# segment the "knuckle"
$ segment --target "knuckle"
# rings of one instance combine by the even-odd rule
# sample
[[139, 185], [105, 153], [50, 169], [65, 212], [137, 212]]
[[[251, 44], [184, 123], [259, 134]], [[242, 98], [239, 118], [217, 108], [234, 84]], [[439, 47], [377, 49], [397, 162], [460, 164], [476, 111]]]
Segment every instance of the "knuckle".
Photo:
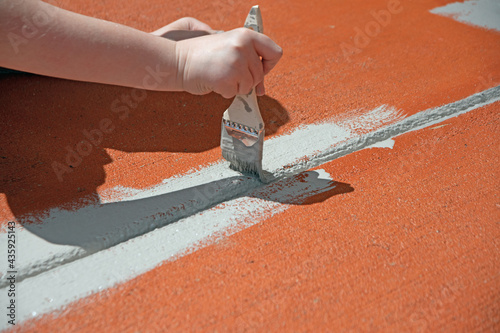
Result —
[[253, 30], [246, 28], [238, 28], [237, 30], [236, 28], [237, 34], [237, 39], [241, 41], [239, 42], [245, 43], [252, 38], [253, 38]]
[[247, 28], [242, 27], [235, 29], [240, 32], [238, 33], [244, 34], [242, 35], [247, 35], [251, 33], [252, 30]]

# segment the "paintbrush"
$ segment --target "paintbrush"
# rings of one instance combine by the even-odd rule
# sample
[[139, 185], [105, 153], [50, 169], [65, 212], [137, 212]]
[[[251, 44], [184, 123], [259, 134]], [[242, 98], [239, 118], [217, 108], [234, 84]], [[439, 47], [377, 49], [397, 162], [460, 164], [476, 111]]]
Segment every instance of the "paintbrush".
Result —
[[[252, 174], [258, 176], [263, 181], [262, 162], [264, 135], [264, 123], [259, 108], [254, 87], [248, 95], [237, 95], [232, 103], [224, 113], [222, 118], [221, 141], [222, 156], [231, 163], [230, 167], [239, 172]], [[252, 29], [260, 33], [263, 33], [262, 19], [259, 7], [253, 5], [246, 19], [244, 27]]]

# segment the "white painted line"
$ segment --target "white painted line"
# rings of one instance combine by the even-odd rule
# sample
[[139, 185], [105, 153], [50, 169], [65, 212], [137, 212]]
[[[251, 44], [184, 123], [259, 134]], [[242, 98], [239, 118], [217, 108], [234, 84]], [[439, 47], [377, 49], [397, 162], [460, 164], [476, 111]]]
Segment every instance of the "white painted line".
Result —
[[17, 300], [17, 317], [20, 321], [58, 309], [71, 302], [130, 279], [151, 269], [165, 261], [193, 251], [197, 248], [205, 246], [219, 237], [224, 237], [260, 222], [266, 218], [283, 211], [294, 204], [299, 204], [309, 197], [336, 188], [336, 184], [324, 170], [315, 170], [279, 181], [251, 191], [245, 196], [230, 200], [213, 208], [161, 228], [81, 259], [55, 268], [31, 278], [26, 279], [17, 284], [16, 288], [20, 291]]
[[494, 29], [500, 32], [500, 1], [496, 0], [468, 0], [470, 1], [452, 3], [442, 7], [435, 8], [430, 11], [432, 13], [452, 18], [460, 22], [477, 26], [489, 29]]
[[325, 150], [312, 155], [309, 159], [298, 162], [289, 168], [281, 168], [273, 172], [274, 176], [278, 178], [292, 175], [321, 165], [325, 163], [358, 150], [363, 149], [381, 141], [384, 141], [404, 133], [423, 128], [457, 116], [483, 106], [500, 101], [500, 85], [470, 96], [459, 101], [423, 111], [386, 126], [382, 126], [364, 135], [357, 135], [345, 141], [340, 142]]
[[[332, 189], [335, 185], [324, 171], [308, 172], [306, 183], [290, 177], [268, 185], [262, 185], [255, 180], [239, 177], [232, 179], [225, 163], [219, 163], [186, 176], [186, 183], [192, 177], [200, 177], [205, 181], [223, 181], [217, 185], [201, 185], [200, 192], [210, 190], [203, 196], [195, 197], [172, 192], [150, 198], [143, 202], [136, 200], [114, 203], [132, 215], [136, 209], [142, 212], [140, 221], [153, 227], [162, 223], [164, 216], [156, 217], [159, 213], [174, 216], [180, 212], [181, 205], [172, 210], [171, 204], [186, 205], [185, 199], [193, 200], [196, 204], [212, 204], [213, 208], [196, 213], [136, 238], [129, 239], [113, 247], [62, 265], [53, 265], [51, 269], [25, 279], [17, 284], [17, 289], [23, 291], [18, 298], [18, 320], [22, 321], [36, 315], [56, 310], [73, 301], [131, 279], [151, 269], [165, 260], [191, 252], [207, 244], [216, 237], [222, 237], [253, 225], [274, 214], [288, 208], [291, 203], [299, 202], [309, 196]], [[454, 103], [427, 110], [380, 128], [372, 122], [367, 122], [365, 127], [376, 129], [360, 136], [351, 128], [339, 126], [342, 122], [327, 127], [323, 124], [313, 125], [322, 131], [313, 131], [313, 136], [331, 135], [332, 144], [319, 152], [314, 145], [315, 137], [307, 137], [311, 144], [304, 146], [303, 156], [310, 156], [305, 160], [300, 159], [288, 167], [281, 166], [273, 172], [277, 175], [291, 176], [306, 168], [310, 168], [407, 132], [433, 125], [445, 120], [500, 100], [500, 85]], [[288, 135], [270, 140], [270, 149], [283, 150], [296, 143], [297, 137], [304, 139], [300, 128]], [[130, 218], [124, 228], [120, 223], [109, 230], [109, 236], [131, 237], [135, 230], [135, 220]], [[401, 113], [386, 107], [379, 110], [384, 124], [391, 123], [391, 119], [399, 119]], [[84, 210], [85, 214], [74, 212], [81, 222], [97, 227], [92, 221], [86, 222], [85, 218], [100, 218], [100, 213]], [[170, 191], [176, 188], [175, 180], [150, 190], [163, 191], [162, 186], [171, 186]], [[218, 202], [226, 189], [234, 194], [233, 198]], [[89, 244], [97, 246], [95, 235], [89, 235]], [[69, 213], [56, 211], [52, 217], [57, 219], [56, 215]], [[21, 244], [29, 242], [18, 234]], [[289, 161], [287, 154], [280, 154], [284, 158], [283, 162]], [[23, 237], [29, 237], [29, 231], [24, 231]], [[127, 214], [122, 214], [118, 217], [127, 219]], [[114, 219], [114, 215], [107, 215], [106, 219]], [[120, 213], [111, 209], [108, 214]], [[20, 251], [20, 259], [27, 253]], [[8, 292], [4, 286], [0, 294]], [[125, 203], [132, 204], [130, 211]], [[237, 192], [242, 187], [246, 193]], [[196, 196], [199, 192], [188, 192]], [[131, 197], [140, 195], [132, 192]], [[328, 131], [337, 133], [332, 135]]]
[[[89, 205], [74, 211], [63, 210], [56, 208], [50, 210], [38, 218], [39, 223], [29, 223], [22, 220], [34, 220], [34, 216], [18, 217], [20, 223], [17, 238], [21, 240], [17, 246], [21, 259], [18, 264], [18, 280], [22, 280], [66, 263], [76, 260], [179, 220], [223, 202], [237, 197], [263, 185], [259, 181], [251, 177], [246, 177], [230, 169], [227, 161], [221, 161], [200, 170], [166, 179], [159, 185], [143, 190], [139, 190], [120, 187], [106, 194], [99, 205]], [[286, 166], [292, 166], [304, 159], [309, 159], [322, 152], [327, 151], [337, 144], [357, 136], [361, 132], [392, 123], [403, 118], [402, 113], [391, 107], [381, 106], [368, 112], [356, 111], [349, 113], [348, 117], [299, 127], [289, 134], [265, 140], [263, 165], [265, 169], [278, 174]], [[0, 287], [6, 286], [7, 282], [4, 276], [0, 281]], [[7, 234], [3, 233], [0, 237], [1, 242], [6, 241]], [[1, 272], [7, 271], [1, 263]]]
[[390, 139], [389, 139], [382, 141], [376, 143], [365, 148], [386, 148], [393, 149], [395, 142], [392, 138]]

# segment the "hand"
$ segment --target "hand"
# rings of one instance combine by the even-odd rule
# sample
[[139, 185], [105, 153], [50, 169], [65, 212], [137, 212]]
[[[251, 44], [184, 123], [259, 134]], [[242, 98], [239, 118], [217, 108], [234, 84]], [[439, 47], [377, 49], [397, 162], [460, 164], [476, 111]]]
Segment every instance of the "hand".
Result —
[[151, 32], [151, 34], [162, 37], [172, 40], [176, 41], [217, 33], [211, 27], [204, 23], [194, 18], [190, 17], [185, 17], [171, 23], [155, 31]]
[[228, 99], [238, 94], [247, 94], [255, 87], [257, 95], [261, 96], [265, 94], [263, 81], [266, 74], [270, 72], [282, 56], [282, 49], [267, 36], [246, 28], [239, 28], [228, 32], [180, 41], [176, 43], [177, 73], [177, 80], [182, 90], [199, 95], [215, 92]]

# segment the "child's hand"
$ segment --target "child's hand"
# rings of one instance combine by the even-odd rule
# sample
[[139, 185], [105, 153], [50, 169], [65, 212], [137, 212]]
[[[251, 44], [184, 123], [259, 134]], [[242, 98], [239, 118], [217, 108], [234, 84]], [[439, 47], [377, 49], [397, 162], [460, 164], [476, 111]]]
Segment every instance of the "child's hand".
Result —
[[282, 56], [282, 49], [268, 37], [264, 35], [245, 28], [240, 28], [225, 33], [209, 35], [198, 38], [184, 40], [176, 43], [177, 77], [177, 82], [183, 90], [197, 95], [215, 92], [229, 99], [237, 94], [247, 94], [255, 87], [257, 95], [261, 96], [265, 94], [263, 81], [266, 74], [270, 72]]
[[211, 34], [216, 33], [211, 27], [204, 23], [194, 18], [190, 17], [185, 17], [171, 23], [151, 33], [151, 34], [169, 39], [175, 41], [197, 37]]

